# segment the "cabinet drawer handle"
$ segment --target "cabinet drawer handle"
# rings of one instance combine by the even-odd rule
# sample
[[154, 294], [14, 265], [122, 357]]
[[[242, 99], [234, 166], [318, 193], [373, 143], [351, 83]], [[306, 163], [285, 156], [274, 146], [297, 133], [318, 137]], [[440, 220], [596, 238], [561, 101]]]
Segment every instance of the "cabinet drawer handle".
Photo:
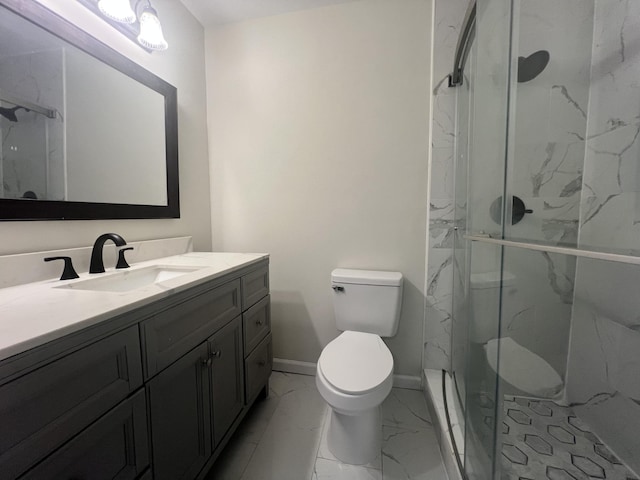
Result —
[[206, 359], [202, 359], [201, 362], [204, 367], [210, 367], [212, 364], [212, 358], [208, 358]]
[[260, 365], [261, 367], [266, 365], [266, 361], [264, 360], [260, 360], [258, 363], [259, 367]]
[[211, 357], [214, 358], [220, 358], [221, 356], [221, 351], [220, 350], [216, 351], [212, 352], [212, 353]]
[[257, 319], [259, 320], [256, 320], [255, 324], [258, 326], [262, 326], [264, 323], [265, 322], [261, 319]]

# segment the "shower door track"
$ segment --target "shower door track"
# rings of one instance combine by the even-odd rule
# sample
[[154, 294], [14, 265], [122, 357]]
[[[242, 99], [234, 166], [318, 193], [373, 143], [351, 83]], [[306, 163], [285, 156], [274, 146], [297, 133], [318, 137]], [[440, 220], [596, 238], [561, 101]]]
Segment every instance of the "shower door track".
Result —
[[553, 253], [568, 255], [628, 264], [640, 265], [640, 256], [629, 255], [618, 253], [600, 251], [568, 247], [557, 246], [519, 241], [498, 239], [492, 238], [486, 236], [464, 235], [464, 239], [476, 242], [497, 245]]

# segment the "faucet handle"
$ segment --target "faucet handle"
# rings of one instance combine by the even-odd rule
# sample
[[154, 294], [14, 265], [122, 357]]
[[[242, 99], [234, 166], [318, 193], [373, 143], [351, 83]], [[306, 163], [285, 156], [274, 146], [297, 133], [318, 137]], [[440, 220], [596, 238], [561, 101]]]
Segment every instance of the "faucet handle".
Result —
[[129, 268], [130, 266], [127, 262], [125, 258], [125, 251], [134, 249], [134, 247], [127, 247], [119, 250], [118, 255], [118, 259], [117, 264], [115, 268], [118, 269]]
[[56, 260], [64, 260], [65, 263], [62, 275], [59, 280], [67, 280], [72, 279], [79, 278], [79, 276], [72, 265], [72, 261], [71, 257], [65, 256], [57, 256], [55, 257], [50, 257], [44, 258], [44, 262], [48, 262]]

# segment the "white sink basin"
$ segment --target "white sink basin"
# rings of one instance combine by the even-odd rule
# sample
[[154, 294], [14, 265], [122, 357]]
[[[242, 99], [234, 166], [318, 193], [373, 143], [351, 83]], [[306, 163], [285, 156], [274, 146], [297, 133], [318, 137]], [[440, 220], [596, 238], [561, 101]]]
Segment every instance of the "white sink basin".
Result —
[[155, 265], [139, 269], [129, 270], [121, 270], [113, 273], [98, 275], [98, 276], [60, 286], [54, 288], [64, 288], [82, 290], [120, 292], [126, 292], [158, 283], [190, 273], [206, 267], [178, 266], [165, 266]]

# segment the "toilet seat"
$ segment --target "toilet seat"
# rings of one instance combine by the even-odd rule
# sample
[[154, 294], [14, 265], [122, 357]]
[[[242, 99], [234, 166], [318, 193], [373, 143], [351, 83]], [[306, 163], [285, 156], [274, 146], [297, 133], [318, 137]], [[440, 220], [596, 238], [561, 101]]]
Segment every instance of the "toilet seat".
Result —
[[324, 379], [336, 390], [348, 395], [363, 395], [387, 383], [393, 372], [393, 357], [387, 346], [378, 335], [363, 332], [345, 331], [324, 348], [318, 362], [318, 367]]

